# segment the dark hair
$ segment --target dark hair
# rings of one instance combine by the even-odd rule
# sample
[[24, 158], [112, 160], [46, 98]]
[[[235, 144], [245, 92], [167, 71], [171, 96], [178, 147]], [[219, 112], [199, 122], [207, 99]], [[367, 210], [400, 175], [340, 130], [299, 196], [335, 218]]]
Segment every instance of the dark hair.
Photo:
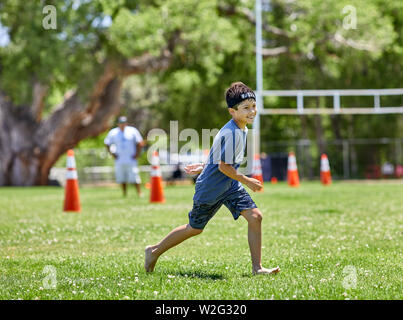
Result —
[[248, 99], [252, 99], [256, 100], [256, 98], [253, 90], [251, 89], [243, 83], [241, 82], [235, 82], [230, 85], [230, 87], [225, 91], [225, 96], [228, 108], [232, 108], [237, 109], [236, 105], [243, 101]]

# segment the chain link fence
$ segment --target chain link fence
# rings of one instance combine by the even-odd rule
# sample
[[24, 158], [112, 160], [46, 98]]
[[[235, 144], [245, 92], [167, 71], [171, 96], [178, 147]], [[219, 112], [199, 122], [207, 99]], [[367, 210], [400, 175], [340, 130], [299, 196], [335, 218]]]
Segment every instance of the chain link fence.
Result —
[[403, 160], [402, 155], [403, 143], [403, 139], [380, 138], [378, 139], [351, 139], [319, 141], [302, 139], [291, 141], [271, 141], [261, 142], [261, 147], [264, 152], [263, 159], [266, 153], [268, 157], [275, 160], [286, 158], [289, 151], [295, 151], [299, 173], [301, 178], [311, 180], [320, 178], [320, 161], [321, 153], [326, 153], [329, 159], [333, 179], [365, 179], [398, 178], [403, 177]]
[[[328, 155], [333, 179], [337, 180], [346, 179], [360, 179], [403, 178], [403, 139], [380, 138], [378, 139], [352, 139], [319, 141], [302, 139], [291, 141], [261, 141], [261, 157], [264, 180], [269, 180], [274, 176], [280, 180], [286, 180], [287, 162], [288, 152], [294, 151], [296, 156], [299, 174], [301, 179], [311, 180], [320, 179], [320, 158], [322, 151]], [[97, 149], [75, 149], [75, 155], [79, 179], [81, 184], [103, 184], [114, 183], [115, 179], [114, 166], [114, 161], [104, 148]], [[50, 172], [50, 179], [57, 180], [60, 184], [64, 185], [66, 157], [62, 156]], [[161, 165], [161, 171], [164, 180], [170, 180], [177, 167], [176, 165]], [[150, 180], [149, 176], [151, 169], [150, 164], [139, 165], [141, 179], [144, 183]], [[183, 170], [182, 164], [179, 169]]]
[[[92, 149], [74, 149], [76, 163], [76, 167], [80, 184], [93, 184], [102, 185], [115, 183], [115, 173], [114, 160], [104, 148], [96, 148]], [[50, 172], [49, 179], [54, 181], [61, 185], [65, 185], [66, 165], [66, 156], [62, 156], [57, 162]], [[161, 173], [164, 180], [168, 180], [172, 179], [173, 173], [177, 169], [178, 165], [160, 165]], [[142, 182], [149, 182], [150, 180], [151, 165], [139, 165], [140, 175]], [[179, 167], [183, 172], [183, 164]]]

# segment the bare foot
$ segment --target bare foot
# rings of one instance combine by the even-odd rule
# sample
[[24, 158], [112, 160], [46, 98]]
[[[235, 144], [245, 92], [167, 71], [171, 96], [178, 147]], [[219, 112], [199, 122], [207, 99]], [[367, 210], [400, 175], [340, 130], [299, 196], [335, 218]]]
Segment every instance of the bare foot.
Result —
[[255, 270], [253, 270], [253, 275], [268, 274], [276, 274], [280, 272], [281, 271], [279, 267], [277, 266], [276, 268], [268, 269], [262, 267], [262, 268]]
[[145, 249], [145, 263], [144, 265], [146, 272], [153, 272], [154, 268], [158, 258], [153, 253], [153, 246], [147, 246]]

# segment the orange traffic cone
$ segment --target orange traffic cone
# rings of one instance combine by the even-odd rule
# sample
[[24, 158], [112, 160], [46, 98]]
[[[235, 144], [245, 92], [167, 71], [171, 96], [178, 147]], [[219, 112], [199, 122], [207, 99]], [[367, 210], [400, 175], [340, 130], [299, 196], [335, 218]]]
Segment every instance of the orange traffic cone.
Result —
[[159, 159], [158, 152], [154, 151], [152, 158], [151, 165], [152, 165], [151, 176], [151, 185], [150, 202], [163, 203], [165, 202], [165, 200], [163, 192], [162, 177], [160, 168], [159, 163]]
[[327, 155], [326, 154], [322, 154], [321, 158], [320, 173], [321, 183], [324, 185], [330, 185], [332, 180], [331, 179], [330, 167]]
[[[260, 158], [259, 154], [255, 154], [254, 157], [252, 172], [252, 178], [259, 180], [262, 184], [262, 187], [263, 185], [263, 180], [261, 164]], [[263, 186], [262, 188], [259, 192], [261, 192], [263, 191]]]
[[273, 184], [277, 184], [278, 180], [276, 177], [272, 177], [271, 179], [271, 183]]
[[74, 151], [70, 149], [67, 153], [67, 168], [66, 179], [65, 192], [64, 207], [64, 211], [80, 212], [81, 209], [79, 196], [78, 179], [76, 168], [76, 164], [74, 156]]
[[290, 152], [288, 158], [287, 176], [288, 184], [293, 187], [298, 187], [299, 185], [299, 178], [297, 166], [296, 159], [294, 152]]

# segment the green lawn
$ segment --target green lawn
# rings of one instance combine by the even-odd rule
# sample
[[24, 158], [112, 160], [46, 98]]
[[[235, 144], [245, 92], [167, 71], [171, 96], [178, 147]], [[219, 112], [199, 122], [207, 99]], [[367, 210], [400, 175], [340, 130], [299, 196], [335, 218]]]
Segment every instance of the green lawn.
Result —
[[403, 196], [403, 183], [335, 183], [329, 187], [323, 187], [317, 182], [303, 182], [297, 190], [283, 184], [265, 185], [265, 192], [251, 195], [263, 213], [263, 265], [267, 267], [281, 266], [282, 273], [272, 276], [251, 276], [250, 256], [247, 241], [247, 223], [242, 217], [236, 222], [224, 206], [210, 222], [203, 233], [174, 248], [161, 257], [153, 274], [146, 274], [143, 268], [145, 245], [156, 243], [174, 227], [187, 223], [187, 215], [192, 205], [193, 187], [169, 187], [165, 189], [166, 204], [149, 204], [147, 196], [138, 200], [132, 187], [127, 199], [122, 198], [119, 188], [80, 188], [82, 208], [81, 214], [62, 212], [64, 192], [61, 188], [45, 187], [39, 188], [0, 188], [0, 299], [403, 299], [402, 279], [403, 271], [402, 246]]

